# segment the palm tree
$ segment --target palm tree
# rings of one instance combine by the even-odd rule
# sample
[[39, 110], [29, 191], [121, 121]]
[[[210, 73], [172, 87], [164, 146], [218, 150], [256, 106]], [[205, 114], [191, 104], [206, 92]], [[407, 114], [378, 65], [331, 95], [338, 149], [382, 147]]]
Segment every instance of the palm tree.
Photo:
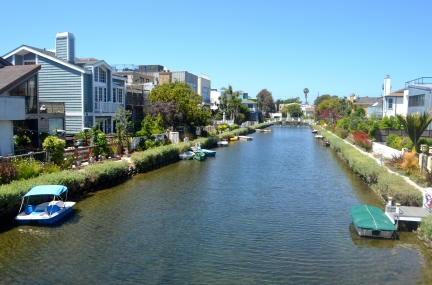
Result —
[[304, 92], [306, 100], [306, 105], [307, 103], [307, 95], [309, 92], [308, 88], [304, 88], [303, 92]]
[[227, 102], [227, 109], [229, 113], [231, 119], [234, 119], [236, 114], [238, 113], [238, 109], [241, 104], [242, 100], [240, 97], [241, 97], [242, 93], [242, 91], [235, 91], [234, 93], [232, 86], [228, 84], [228, 88], [224, 87], [220, 89], [225, 93], [223, 93], [224, 95], [227, 99], [226, 104]]
[[396, 115], [400, 123], [402, 124], [405, 131], [413, 143], [413, 152], [416, 152], [418, 148], [418, 142], [423, 132], [427, 129], [429, 125], [432, 121], [432, 116], [425, 112], [421, 116], [419, 112], [405, 117], [401, 115]]

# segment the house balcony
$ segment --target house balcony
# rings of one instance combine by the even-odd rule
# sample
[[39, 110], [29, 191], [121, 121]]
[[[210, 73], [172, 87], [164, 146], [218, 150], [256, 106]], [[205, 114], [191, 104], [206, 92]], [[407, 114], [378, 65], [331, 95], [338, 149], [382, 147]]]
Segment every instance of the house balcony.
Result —
[[250, 112], [251, 113], [255, 113], [256, 112], [256, 108], [249, 108]]
[[115, 113], [120, 106], [124, 106], [124, 104], [122, 103], [104, 102], [95, 102], [94, 109], [94, 113], [101, 113], [99, 114], [105, 113], [103, 114], [110, 113]]
[[409, 85], [432, 85], [432, 77], [423, 77], [408, 81], [405, 84], [405, 88], [408, 88]]

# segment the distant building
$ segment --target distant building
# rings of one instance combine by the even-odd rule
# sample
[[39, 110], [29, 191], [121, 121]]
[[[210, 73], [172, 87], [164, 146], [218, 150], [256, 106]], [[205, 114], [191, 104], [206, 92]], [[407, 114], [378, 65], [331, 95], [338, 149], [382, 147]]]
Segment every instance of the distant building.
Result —
[[367, 117], [368, 113], [368, 108], [374, 105], [375, 104], [380, 104], [378, 103], [382, 102], [382, 97], [371, 97], [367, 96], [361, 97], [355, 97], [355, 94], [351, 94], [349, 99], [351, 103], [352, 103], [358, 108], [363, 108]]

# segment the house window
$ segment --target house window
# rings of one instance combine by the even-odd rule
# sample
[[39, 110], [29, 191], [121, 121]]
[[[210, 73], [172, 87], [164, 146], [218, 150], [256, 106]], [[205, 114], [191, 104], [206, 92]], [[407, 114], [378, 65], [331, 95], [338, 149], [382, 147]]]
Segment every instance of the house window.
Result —
[[121, 103], [123, 102], [123, 89], [118, 89], [118, 102]]
[[393, 98], [389, 98], [388, 101], [388, 109], [391, 110], [393, 109]]
[[113, 101], [115, 104], [116, 100], [116, 88], [113, 88]]
[[104, 88], [104, 102], [107, 102], [107, 90], [108, 89]]
[[421, 94], [421, 95], [410, 96], [409, 99], [408, 103], [408, 107], [415, 107], [424, 106], [425, 100], [425, 94]]
[[100, 78], [99, 82], [104, 82], [105, 84], [106, 80], [106, 71], [105, 71], [102, 69], [100, 69], [100, 76], [99, 80]]
[[95, 87], [95, 102], [99, 101], [98, 100], [98, 87]]
[[95, 67], [94, 70], [94, 81], [98, 82], [99, 80], [99, 67]]
[[24, 61], [24, 65], [34, 65], [37, 63], [34, 61]]
[[99, 100], [97, 101], [102, 101], [102, 87], [99, 87]]

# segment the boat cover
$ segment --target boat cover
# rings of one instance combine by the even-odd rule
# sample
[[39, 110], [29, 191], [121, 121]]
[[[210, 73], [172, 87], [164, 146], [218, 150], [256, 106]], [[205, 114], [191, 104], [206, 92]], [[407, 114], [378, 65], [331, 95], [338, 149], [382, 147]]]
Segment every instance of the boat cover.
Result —
[[350, 211], [351, 212], [351, 216], [353, 223], [356, 227], [365, 229], [376, 230], [395, 231], [396, 229], [395, 225], [391, 221], [383, 212], [382, 210], [377, 207], [373, 206], [365, 205], [360, 205], [356, 206], [353, 206]]
[[62, 185], [40, 185], [32, 188], [24, 197], [30, 196], [41, 195], [60, 195], [65, 192], [67, 191], [67, 187]]

